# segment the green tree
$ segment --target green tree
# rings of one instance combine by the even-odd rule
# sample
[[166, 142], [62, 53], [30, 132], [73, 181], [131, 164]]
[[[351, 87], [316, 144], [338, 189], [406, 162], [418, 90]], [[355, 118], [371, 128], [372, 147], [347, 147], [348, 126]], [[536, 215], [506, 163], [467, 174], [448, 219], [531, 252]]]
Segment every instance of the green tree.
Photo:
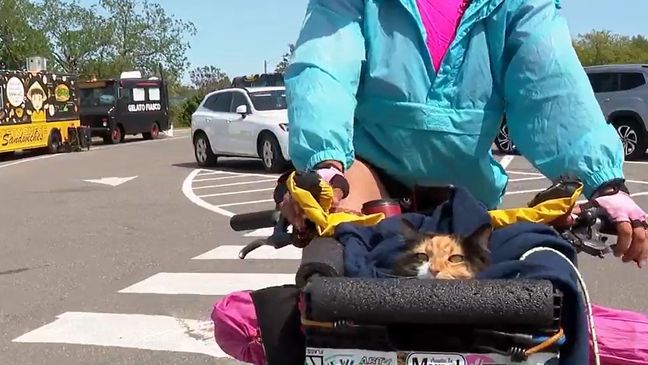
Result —
[[190, 79], [194, 87], [178, 86], [175, 90], [175, 95], [183, 98], [184, 100], [181, 104], [174, 107], [171, 112], [171, 116], [174, 123], [177, 127], [185, 126], [189, 126], [191, 122], [191, 117], [206, 94], [212, 91], [228, 87], [231, 85], [230, 79], [221, 69], [214, 66], [205, 66], [192, 69], [189, 73]]
[[110, 34], [103, 19], [97, 15], [97, 6], [84, 7], [76, 1], [64, 2], [60, 0], [44, 0], [39, 7], [39, 15], [34, 22], [39, 31], [50, 40], [51, 55], [60, 71], [71, 73], [77, 73], [88, 70], [98, 60], [104, 60], [107, 55], [107, 50], [110, 45]]
[[178, 76], [186, 70], [189, 65], [186, 53], [190, 46], [184, 37], [196, 35], [196, 29], [193, 23], [170, 17], [160, 4], [150, 2], [146, 0], [99, 0], [103, 13], [110, 14], [105, 20], [105, 27], [100, 28], [109, 30], [111, 60], [114, 68], [120, 70], [139, 69], [145, 72], [155, 72], [159, 63], [171, 74]]
[[289, 65], [295, 49], [295, 45], [293, 44], [289, 44], [289, 51], [282, 56], [282, 60], [276, 65], [275, 70], [276, 73], [284, 73], [286, 69], [287, 69]]
[[186, 55], [189, 45], [185, 38], [196, 34], [195, 26], [191, 23], [167, 15], [161, 5], [145, 0], [99, 0], [98, 5], [84, 7], [76, 0], [45, 0], [38, 6], [40, 15], [34, 22], [35, 26], [51, 41], [52, 57], [62, 71], [77, 72], [83, 76], [114, 77], [127, 70], [139, 70], [147, 74], [156, 74], [161, 63], [168, 81], [176, 82], [189, 65]]
[[0, 39], [0, 60], [4, 60], [10, 69], [22, 69], [26, 64], [26, 57], [39, 56], [49, 57], [50, 53], [49, 45], [46, 36], [33, 27], [31, 22], [34, 18], [36, 8], [33, 4], [25, 0], [0, 0]]
[[574, 47], [582, 64], [586, 66], [609, 64], [640, 63], [648, 63], [648, 40], [646, 37], [639, 35], [631, 37], [612, 33], [607, 30], [594, 30], [586, 34], [580, 35], [574, 40]]
[[231, 86], [231, 81], [227, 75], [221, 71], [221, 69], [214, 66], [204, 66], [192, 69], [190, 72], [190, 80], [197, 90], [204, 95], [209, 92]]

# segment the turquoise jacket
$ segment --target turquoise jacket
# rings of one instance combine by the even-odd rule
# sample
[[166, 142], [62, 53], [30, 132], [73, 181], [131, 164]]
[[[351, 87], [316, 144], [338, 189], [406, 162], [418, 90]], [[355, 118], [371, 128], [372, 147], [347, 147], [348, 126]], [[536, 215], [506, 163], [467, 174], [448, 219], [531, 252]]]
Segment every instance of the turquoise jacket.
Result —
[[506, 171], [492, 156], [491, 147], [505, 113], [511, 137], [521, 153], [543, 174], [553, 181], [562, 175], [577, 176], [583, 180], [587, 197], [602, 183], [623, 176], [623, 151], [621, 142], [613, 127], [606, 123], [586, 75], [573, 48], [566, 21], [560, 14], [558, 0], [473, 0], [462, 19], [457, 33], [439, 70], [434, 69], [425, 43], [426, 33], [414, 0], [311, 0], [292, 60], [285, 77], [289, 119], [289, 151], [296, 169], [310, 169], [323, 160], [341, 160], [347, 169], [358, 155], [408, 185], [451, 184], [464, 186], [491, 209], [499, 205], [508, 182]]

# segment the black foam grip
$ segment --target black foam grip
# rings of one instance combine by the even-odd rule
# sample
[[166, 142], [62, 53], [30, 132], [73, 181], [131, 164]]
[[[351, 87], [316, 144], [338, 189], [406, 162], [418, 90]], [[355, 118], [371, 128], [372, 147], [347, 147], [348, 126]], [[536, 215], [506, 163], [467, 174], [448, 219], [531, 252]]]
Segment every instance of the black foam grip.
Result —
[[296, 285], [301, 288], [305, 286], [310, 278], [315, 274], [322, 276], [335, 277], [344, 276], [343, 246], [337, 241], [331, 238], [314, 238], [302, 251], [302, 255], [301, 264], [296, 274]]
[[415, 279], [363, 279], [312, 277], [305, 289], [308, 310], [307, 315], [310, 319], [320, 321], [330, 321], [349, 320], [361, 324], [407, 324], [501, 326], [535, 326], [550, 328], [555, 324], [555, 299], [553, 286], [550, 281], [530, 280], [437, 280]]
[[235, 215], [230, 218], [230, 227], [235, 231], [240, 231], [251, 230], [269, 227], [274, 227], [277, 223], [280, 216], [280, 212], [275, 210], [268, 210], [264, 211], [249, 213]]

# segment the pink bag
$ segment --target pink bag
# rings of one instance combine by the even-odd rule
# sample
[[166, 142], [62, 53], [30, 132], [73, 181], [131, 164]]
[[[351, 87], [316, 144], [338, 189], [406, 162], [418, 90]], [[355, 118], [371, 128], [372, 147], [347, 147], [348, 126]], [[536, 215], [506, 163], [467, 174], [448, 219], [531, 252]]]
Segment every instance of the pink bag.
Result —
[[224, 352], [231, 356], [236, 360], [257, 365], [265, 365], [265, 353], [261, 339], [261, 335], [254, 304], [250, 295], [251, 291], [241, 291], [229, 294], [214, 304], [211, 317], [214, 323], [214, 336], [216, 342]]
[[640, 313], [630, 311], [608, 308], [596, 305], [592, 305], [592, 310], [599, 348], [601, 364], [606, 365], [644, 365], [648, 364], [648, 316]]
[[[265, 355], [255, 308], [251, 295], [251, 291], [241, 291], [232, 293], [215, 303], [213, 309], [211, 317], [214, 323], [214, 334], [216, 342], [225, 353], [240, 361], [257, 365], [265, 365]], [[648, 365], [648, 316], [640, 313], [592, 305], [592, 310], [599, 348], [601, 364], [606, 365]]]

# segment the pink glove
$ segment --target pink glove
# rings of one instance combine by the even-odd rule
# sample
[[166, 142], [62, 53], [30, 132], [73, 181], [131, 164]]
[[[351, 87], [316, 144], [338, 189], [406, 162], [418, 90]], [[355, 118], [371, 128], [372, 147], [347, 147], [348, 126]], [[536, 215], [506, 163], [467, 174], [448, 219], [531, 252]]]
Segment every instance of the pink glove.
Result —
[[648, 259], [648, 239], [647, 234], [648, 224], [646, 221], [647, 215], [626, 192], [618, 191], [617, 193], [601, 196], [594, 199], [594, 203], [603, 209], [607, 214], [612, 222], [616, 224], [617, 235], [618, 239], [614, 251], [615, 256], [622, 257], [623, 262], [635, 261], [641, 269], [646, 266]]
[[334, 167], [328, 167], [324, 168], [321, 168], [316, 170], [319, 176], [327, 182], [330, 183], [335, 176], [340, 176], [344, 177], [343, 173], [341, 171]]
[[599, 197], [594, 200], [600, 207], [604, 209], [614, 223], [639, 221], [638, 222], [646, 226], [646, 219], [648, 216], [627, 193], [620, 191], [612, 195], [606, 195]]
[[334, 188], [338, 188], [343, 192], [342, 199], [347, 197], [349, 193], [349, 185], [347, 180], [344, 175], [341, 171], [334, 167], [327, 167], [323, 168], [320, 168], [315, 171], [321, 178], [327, 182]]

